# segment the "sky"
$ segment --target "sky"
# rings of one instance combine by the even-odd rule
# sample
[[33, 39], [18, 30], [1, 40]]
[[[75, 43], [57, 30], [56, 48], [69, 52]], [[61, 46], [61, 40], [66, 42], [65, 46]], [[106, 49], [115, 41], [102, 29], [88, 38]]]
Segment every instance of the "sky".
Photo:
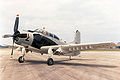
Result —
[[19, 14], [20, 16], [19, 30], [34, 30], [38, 28], [42, 28], [45, 27], [47, 31], [51, 32], [57, 35], [63, 40], [69, 42], [70, 42], [73, 40], [75, 32], [75, 30], [79, 30], [81, 33], [81, 42], [83, 43], [106, 42], [110, 41], [116, 43], [120, 41], [120, 36], [119, 38], [120, 32], [120, 4], [119, 6], [120, 0], [0, 0], [0, 44], [11, 44], [12, 42], [12, 38], [4, 39], [1, 36], [5, 34], [13, 34], [13, 30], [16, 14]]

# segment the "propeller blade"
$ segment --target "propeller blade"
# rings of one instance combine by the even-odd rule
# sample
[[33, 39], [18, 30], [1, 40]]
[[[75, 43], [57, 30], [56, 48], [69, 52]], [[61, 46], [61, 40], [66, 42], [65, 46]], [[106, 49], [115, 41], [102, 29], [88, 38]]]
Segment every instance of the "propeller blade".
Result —
[[17, 13], [16, 18], [14, 26], [14, 33], [18, 31], [19, 19], [19, 13], [18, 15]]
[[11, 56], [13, 55], [13, 49], [12, 47]]
[[5, 34], [7, 35], [3, 35], [2, 38], [6, 38], [13, 37], [13, 35], [9, 34]]
[[13, 45], [11, 53], [11, 57], [13, 55], [13, 51], [14, 45], [14, 38], [13, 40]]

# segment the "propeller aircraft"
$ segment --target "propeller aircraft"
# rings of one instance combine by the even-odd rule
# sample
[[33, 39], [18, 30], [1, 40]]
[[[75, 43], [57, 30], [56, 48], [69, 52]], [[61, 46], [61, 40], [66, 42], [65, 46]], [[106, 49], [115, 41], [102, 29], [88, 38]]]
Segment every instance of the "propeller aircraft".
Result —
[[[14, 26], [14, 34], [9, 34], [3, 35], [3, 38], [7, 38], [12, 37], [13, 41], [13, 47], [15, 43], [23, 47], [20, 47], [20, 51], [22, 52], [22, 56], [19, 57], [18, 60], [19, 63], [23, 63], [25, 60], [24, 58], [25, 54], [29, 52], [30, 51], [36, 52], [42, 54], [47, 54], [49, 55], [47, 60], [47, 64], [49, 65], [53, 65], [54, 63], [54, 61], [52, 57], [54, 55], [58, 55], [69, 56], [71, 60], [72, 55], [73, 56], [76, 56], [80, 54], [80, 51], [87, 50], [97, 49], [104, 48], [110, 48], [111, 42], [109, 43], [102, 43], [86, 44], [80, 44], [80, 33], [77, 29], [76, 31], [74, 41], [70, 42], [72, 43], [67, 43], [63, 41], [57, 36], [56, 35], [49, 32], [44, 29], [27, 30], [25, 30], [22, 32], [21, 33], [18, 29], [19, 21], [19, 15], [17, 14]], [[12, 57], [13, 55], [13, 48], [12, 46], [11, 55]]]

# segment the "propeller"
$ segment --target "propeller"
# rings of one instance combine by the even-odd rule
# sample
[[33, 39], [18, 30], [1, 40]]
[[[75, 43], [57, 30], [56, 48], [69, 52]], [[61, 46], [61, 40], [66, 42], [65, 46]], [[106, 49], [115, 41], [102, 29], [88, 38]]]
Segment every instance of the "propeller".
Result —
[[2, 38], [8, 38], [14, 36], [10, 34], [5, 34], [7, 35], [3, 35]]
[[13, 55], [13, 51], [15, 40], [15, 38], [19, 36], [20, 34], [19, 30], [18, 32], [19, 19], [19, 14], [17, 14], [16, 17], [14, 27], [14, 34], [13, 35], [9, 34], [4, 35], [1, 37], [6, 38], [12, 37], [13, 39], [12, 47], [11, 56]]
[[14, 33], [18, 31], [19, 19], [19, 14], [17, 14], [17, 15], [14, 26]]

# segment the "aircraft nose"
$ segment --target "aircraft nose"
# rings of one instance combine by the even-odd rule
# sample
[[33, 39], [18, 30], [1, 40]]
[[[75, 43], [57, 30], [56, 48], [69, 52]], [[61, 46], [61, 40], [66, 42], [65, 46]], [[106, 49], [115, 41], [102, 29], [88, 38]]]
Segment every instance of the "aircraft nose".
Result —
[[30, 38], [29, 34], [25, 33], [22, 33], [18, 34], [15, 38], [14, 36], [15, 43], [21, 45], [19, 44], [24, 43], [29, 42], [29, 38]]

